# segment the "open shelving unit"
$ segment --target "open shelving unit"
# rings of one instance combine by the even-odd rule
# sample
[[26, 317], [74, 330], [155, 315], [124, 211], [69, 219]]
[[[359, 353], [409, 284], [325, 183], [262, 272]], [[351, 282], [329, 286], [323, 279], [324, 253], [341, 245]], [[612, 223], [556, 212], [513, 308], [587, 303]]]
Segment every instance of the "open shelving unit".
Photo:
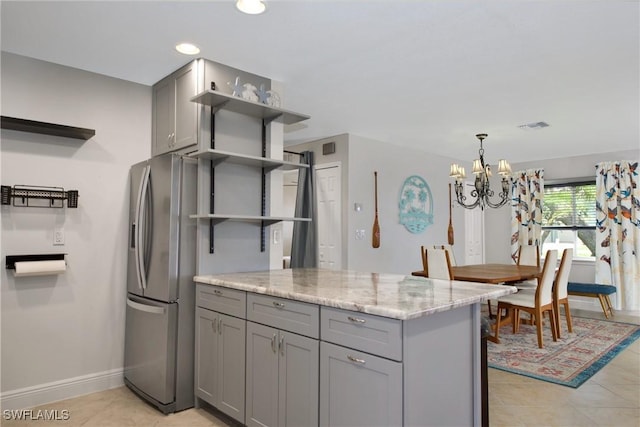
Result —
[[[210, 212], [190, 215], [190, 219], [209, 220], [209, 252], [214, 253], [214, 233], [215, 225], [227, 221], [238, 221], [256, 223], [260, 223], [260, 250], [264, 253], [266, 246], [266, 227], [273, 224], [284, 221], [311, 221], [311, 218], [277, 217], [265, 215], [266, 211], [266, 174], [276, 169], [285, 170], [308, 169], [308, 165], [288, 161], [266, 158], [266, 126], [273, 121], [281, 122], [288, 125], [309, 119], [310, 116], [225, 94], [212, 89], [204, 91], [191, 98], [192, 102], [210, 107], [211, 121], [211, 148], [192, 153], [191, 157], [210, 161], [211, 173], [211, 189], [215, 187], [215, 167], [222, 163], [227, 163], [248, 166], [262, 169], [261, 208], [261, 215], [224, 214], [214, 213], [214, 191], [210, 191]], [[262, 120], [262, 156], [254, 156], [219, 150], [215, 149], [215, 113], [221, 110], [226, 110]]]
[[266, 123], [276, 120], [288, 125], [296, 123], [310, 118], [310, 116], [256, 102], [250, 101], [234, 96], [222, 93], [215, 90], [206, 90], [193, 97], [190, 101], [205, 105], [212, 107], [212, 113], [222, 109], [263, 119]]
[[190, 154], [190, 157], [202, 159], [207, 159], [212, 161], [214, 166], [224, 162], [249, 166], [265, 168], [267, 172], [275, 169], [288, 170], [293, 170], [305, 168], [308, 169], [308, 165], [293, 162], [271, 159], [263, 157], [245, 155], [213, 149], [208, 149], [204, 151], [200, 151]]
[[210, 219], [215, 223], [219, 223], [227, 220], [249, 222], [262, 222], [266, 225], [270, 225], [276, 223], [284, 221], [311, 221], [311, 218], [283, 217], [263, 216], [241, 215], [212, 214], [211, 214], [197, 214], [193, 215], [190, 215], [190, 218], [199, 219]]

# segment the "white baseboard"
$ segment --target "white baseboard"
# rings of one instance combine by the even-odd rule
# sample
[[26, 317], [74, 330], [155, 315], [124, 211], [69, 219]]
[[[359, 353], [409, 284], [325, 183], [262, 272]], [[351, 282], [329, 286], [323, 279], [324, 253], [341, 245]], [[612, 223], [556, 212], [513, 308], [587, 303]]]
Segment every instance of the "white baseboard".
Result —
[[1, 394], [0, 401], [0, 408], [3, 410], [11, 410], [26, 409], [87, 394], [118, 387], [124, 385], [123, 376], [123, 368], [116, 369], [39, 385], [5, 392]]

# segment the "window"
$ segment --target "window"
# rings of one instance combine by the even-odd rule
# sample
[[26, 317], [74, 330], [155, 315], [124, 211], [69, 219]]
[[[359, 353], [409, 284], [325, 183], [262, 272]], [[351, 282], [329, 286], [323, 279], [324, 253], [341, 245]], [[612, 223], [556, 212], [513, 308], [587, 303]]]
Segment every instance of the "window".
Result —
[[590, 182], [582, 182], [546, 185], [544, 189], [544, 197], [542, 213], [542, 249], [543, 253], [550, 249], [556, 249], [560, 252], [566, 248], [574, 248], [574, 258], [595, 258], [595, 246], [596, 212], [595, 208], [596, 194], [596, 186], [594, 181]]

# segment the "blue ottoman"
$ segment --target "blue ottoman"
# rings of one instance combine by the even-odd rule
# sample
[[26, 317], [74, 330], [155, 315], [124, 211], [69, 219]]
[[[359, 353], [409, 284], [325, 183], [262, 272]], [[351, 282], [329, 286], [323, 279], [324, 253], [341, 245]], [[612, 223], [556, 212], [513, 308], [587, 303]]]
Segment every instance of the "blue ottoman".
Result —
[[606, 318], [613, 316], [613, 310], [609, 295], [616, 292], [616, 287], [612, 285], [608, 285], [588, 283], [584, 283], [568, 282], [568, 294], [570, 295], [590, 297], [598, 298], [600, 302]]

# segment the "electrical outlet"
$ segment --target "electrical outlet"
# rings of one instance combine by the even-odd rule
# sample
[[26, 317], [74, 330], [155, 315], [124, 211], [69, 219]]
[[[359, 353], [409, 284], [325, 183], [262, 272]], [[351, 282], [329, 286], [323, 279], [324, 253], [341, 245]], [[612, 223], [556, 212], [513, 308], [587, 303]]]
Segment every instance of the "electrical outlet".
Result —
[[64, 245], [65, 243], [65, 238], [64, 229], [62, 228], [57, 228], [54, 230], [53, 239], [53, 245]]
[[365, 238], [365, 230], [363, 229], [357, 229], [355, 233], [356, 235], [356, 240], [364, 240]]

